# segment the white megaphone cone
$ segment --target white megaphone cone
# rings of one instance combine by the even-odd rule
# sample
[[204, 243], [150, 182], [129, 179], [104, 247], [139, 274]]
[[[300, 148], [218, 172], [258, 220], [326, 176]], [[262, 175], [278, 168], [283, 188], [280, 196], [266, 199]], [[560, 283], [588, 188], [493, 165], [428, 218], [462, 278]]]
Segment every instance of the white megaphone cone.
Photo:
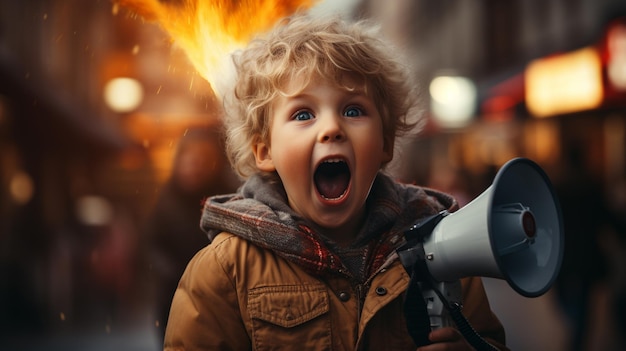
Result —
[[497, 174], [492, 185], [474, 200], [454, 213], [443, 212], [421, 220], [405, 233], [407, 243], [397, 250], [403, 265], [411, 277], [405, 304], [405, 315], [409, 332], [418, 346], [428, 343], [428, 335], [424, 329], [420, 309], [428, 313], [431, 328], [439, 328], [456, 324], [468, 342], [477, 350], [493, 350], [492, 346], [475, 333], [460, 311], [462, 304], [460, 278], [472, 276], [482, 276], [505, 279], [516, 292], [527, 297], [537, 297], [547, 292], [557, 277], [562, 262], [564, 242], [561, 211], [552, 186], [547, 176], [537, 164], [525, 158], [516, 158], [506, 163]]
[[505, 279], [514, 290], [525, 297], [535, 297], [543, 294], [551, 287], [559, 272], [563, 253], [563, 230], [560, 209], [550, 182], [541, 168], [532, 161], [522, 158], [517, 158], [506, 163], [497, 174], [492, 185], [479, 196], [458, 211], [443, 218], [434, 229], [430, 237], [425, 238], [423, 245], [428, 269], [431, 275], [438, 281], [451, 281], [470, 276], [482, 276]]

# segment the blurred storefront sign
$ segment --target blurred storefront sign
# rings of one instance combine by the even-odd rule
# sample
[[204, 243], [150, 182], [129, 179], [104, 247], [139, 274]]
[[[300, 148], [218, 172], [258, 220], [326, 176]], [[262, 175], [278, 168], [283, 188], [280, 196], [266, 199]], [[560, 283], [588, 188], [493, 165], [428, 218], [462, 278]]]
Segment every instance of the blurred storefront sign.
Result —
[[602, 104], [604, 92], [602, 78], [602, 67], [599, 53], [593, 48], [585, 48], [568, 53], [534, 60], [528, 65], [525, 71], [525, 93], [526, 105], [530, 113], [536, 117], [546, 117], [561, 114], [593, 109], [598, 107]]
[[480, 107], [481, 118], [488, 120], [502, 120], [498, 116], [511, 116], [511, 112], [520, 107], [524, 108], [528, 116], [541, 118], [565, 115], [608, 108], [620, 108], [626, 106], [626, 17], [621, 17], [607, 24], [602, 36], [595, 44], [567, 52], [555, 54], [533, 60], [515, 74], [490, 86], [482, 97]]

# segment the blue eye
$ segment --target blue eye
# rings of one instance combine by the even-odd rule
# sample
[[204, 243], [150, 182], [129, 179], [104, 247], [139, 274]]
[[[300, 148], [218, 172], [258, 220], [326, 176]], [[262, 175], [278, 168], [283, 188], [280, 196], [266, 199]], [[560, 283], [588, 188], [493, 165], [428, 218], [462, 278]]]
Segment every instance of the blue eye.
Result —
[[313, 115], [311, 112], [304, 110], [302, 110], [297, 112], [293, 115], [293, 119], [296, 120], [300, 121], [309, 120], [315, 117]]
[[361, 109], [357, 107], [352, 106], [348, 108], [347, 108], [344, 113], [344, 116], [349, 117], [356, 117], [361, 116], [364, 114], [362, 110]]

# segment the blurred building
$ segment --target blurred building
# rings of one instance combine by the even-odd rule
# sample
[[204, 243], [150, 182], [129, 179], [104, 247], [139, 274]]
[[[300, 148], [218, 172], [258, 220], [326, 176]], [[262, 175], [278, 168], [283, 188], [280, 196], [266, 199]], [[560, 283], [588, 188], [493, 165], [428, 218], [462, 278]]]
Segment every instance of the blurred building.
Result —
[[[140, 234], [172, 172], [176, 151], [187, 131], [219, 124], [219, 104], [210, 87], [162, 29], [110, 1], [56, 0], [0, 1], [0, 340], [21, 343], [22, 349], [40, 349], [55, 342], [81, 349], [79, 335], [107, 344], [133, 345], [133, 349], [152, 349], [157, 345], [155, 323], [144, 286], [136, 284], [141, 271], [135, 259], [142, 244]], [[554, 341], [542, 349], [572, 349], [570, 334], [586, 334], [578, 342], [583, 349], [609, 349], [619, 343], [620, 326], [609, 310], [617, 308], [626, 289], [623, 274], [624, 241], [623, 220], [626, 216], [626, 116], [624, 6], [622, 0], [567, 0], [397, 1], [351, 0], [344, 5], [328, 0], [329, 8], [352, 18], [371, 17], [380, 23], [387, 37], [403, 50], [405, 60], [422, 86], [424, 127], [420, 135], [404, 139], [392, 170], [404, 181], [432, 185], [469, 200], [488, 187], [499, 167], [512, 157], [528, 157], [541, 164], [563, 196], [566, 217], [589, 218], [584, 224], [566, 224], [566, 229], [589, 225], [594, 228], [568, 241], [567, 272], [586, 280], [566, 283], [586, 285], [579, 296], [550, 294], [565, 305], [550, 304], [551, 317], [519, 314], [527, 326], [541, 325], [536, 318], [565, 324], [546, 327], [541, 335]], [[523, 349], [530, 338], [512, 324], [512, 341]], [[431, 84], [439, 77], [444, 96], [431, 95]], [[597, 302], [584, 313], [571, 306], [591, 300]], [[502, 302], [502, 314], [512, 321], [505, 298], [493, 297]], [[532, 94], [543, 89], [554, 94], [543, 100]], [[558, 96], [563, 91], [583, 92], [582, 97]], [[469, 88], [462, 97], [449, 94], [459, 87]]]

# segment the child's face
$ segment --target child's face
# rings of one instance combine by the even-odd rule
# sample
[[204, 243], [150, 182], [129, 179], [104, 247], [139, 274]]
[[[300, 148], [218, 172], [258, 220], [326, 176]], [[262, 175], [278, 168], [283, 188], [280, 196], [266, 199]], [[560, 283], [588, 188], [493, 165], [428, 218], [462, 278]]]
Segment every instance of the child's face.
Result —
[[[285, 187], [290, 207], [295, 211], [324, 229], [337, 230], [354, 235], [362, 223], [366, 200], [374, 179], [382, 164], [391, 160], [393, 146], [384, 143], [381, 117], [372, 99], [362, 90], [348, 91], [318, 77], [295, 96], [280, 96], [272, 105], [272, 117], [270, 135], [270, 144], [258, 143], [254, 149], [257, 165], [263, 171], [277, 171]], [[302, 79], [287, 82], [286, 91], [296, 91], [302, 84]]]

